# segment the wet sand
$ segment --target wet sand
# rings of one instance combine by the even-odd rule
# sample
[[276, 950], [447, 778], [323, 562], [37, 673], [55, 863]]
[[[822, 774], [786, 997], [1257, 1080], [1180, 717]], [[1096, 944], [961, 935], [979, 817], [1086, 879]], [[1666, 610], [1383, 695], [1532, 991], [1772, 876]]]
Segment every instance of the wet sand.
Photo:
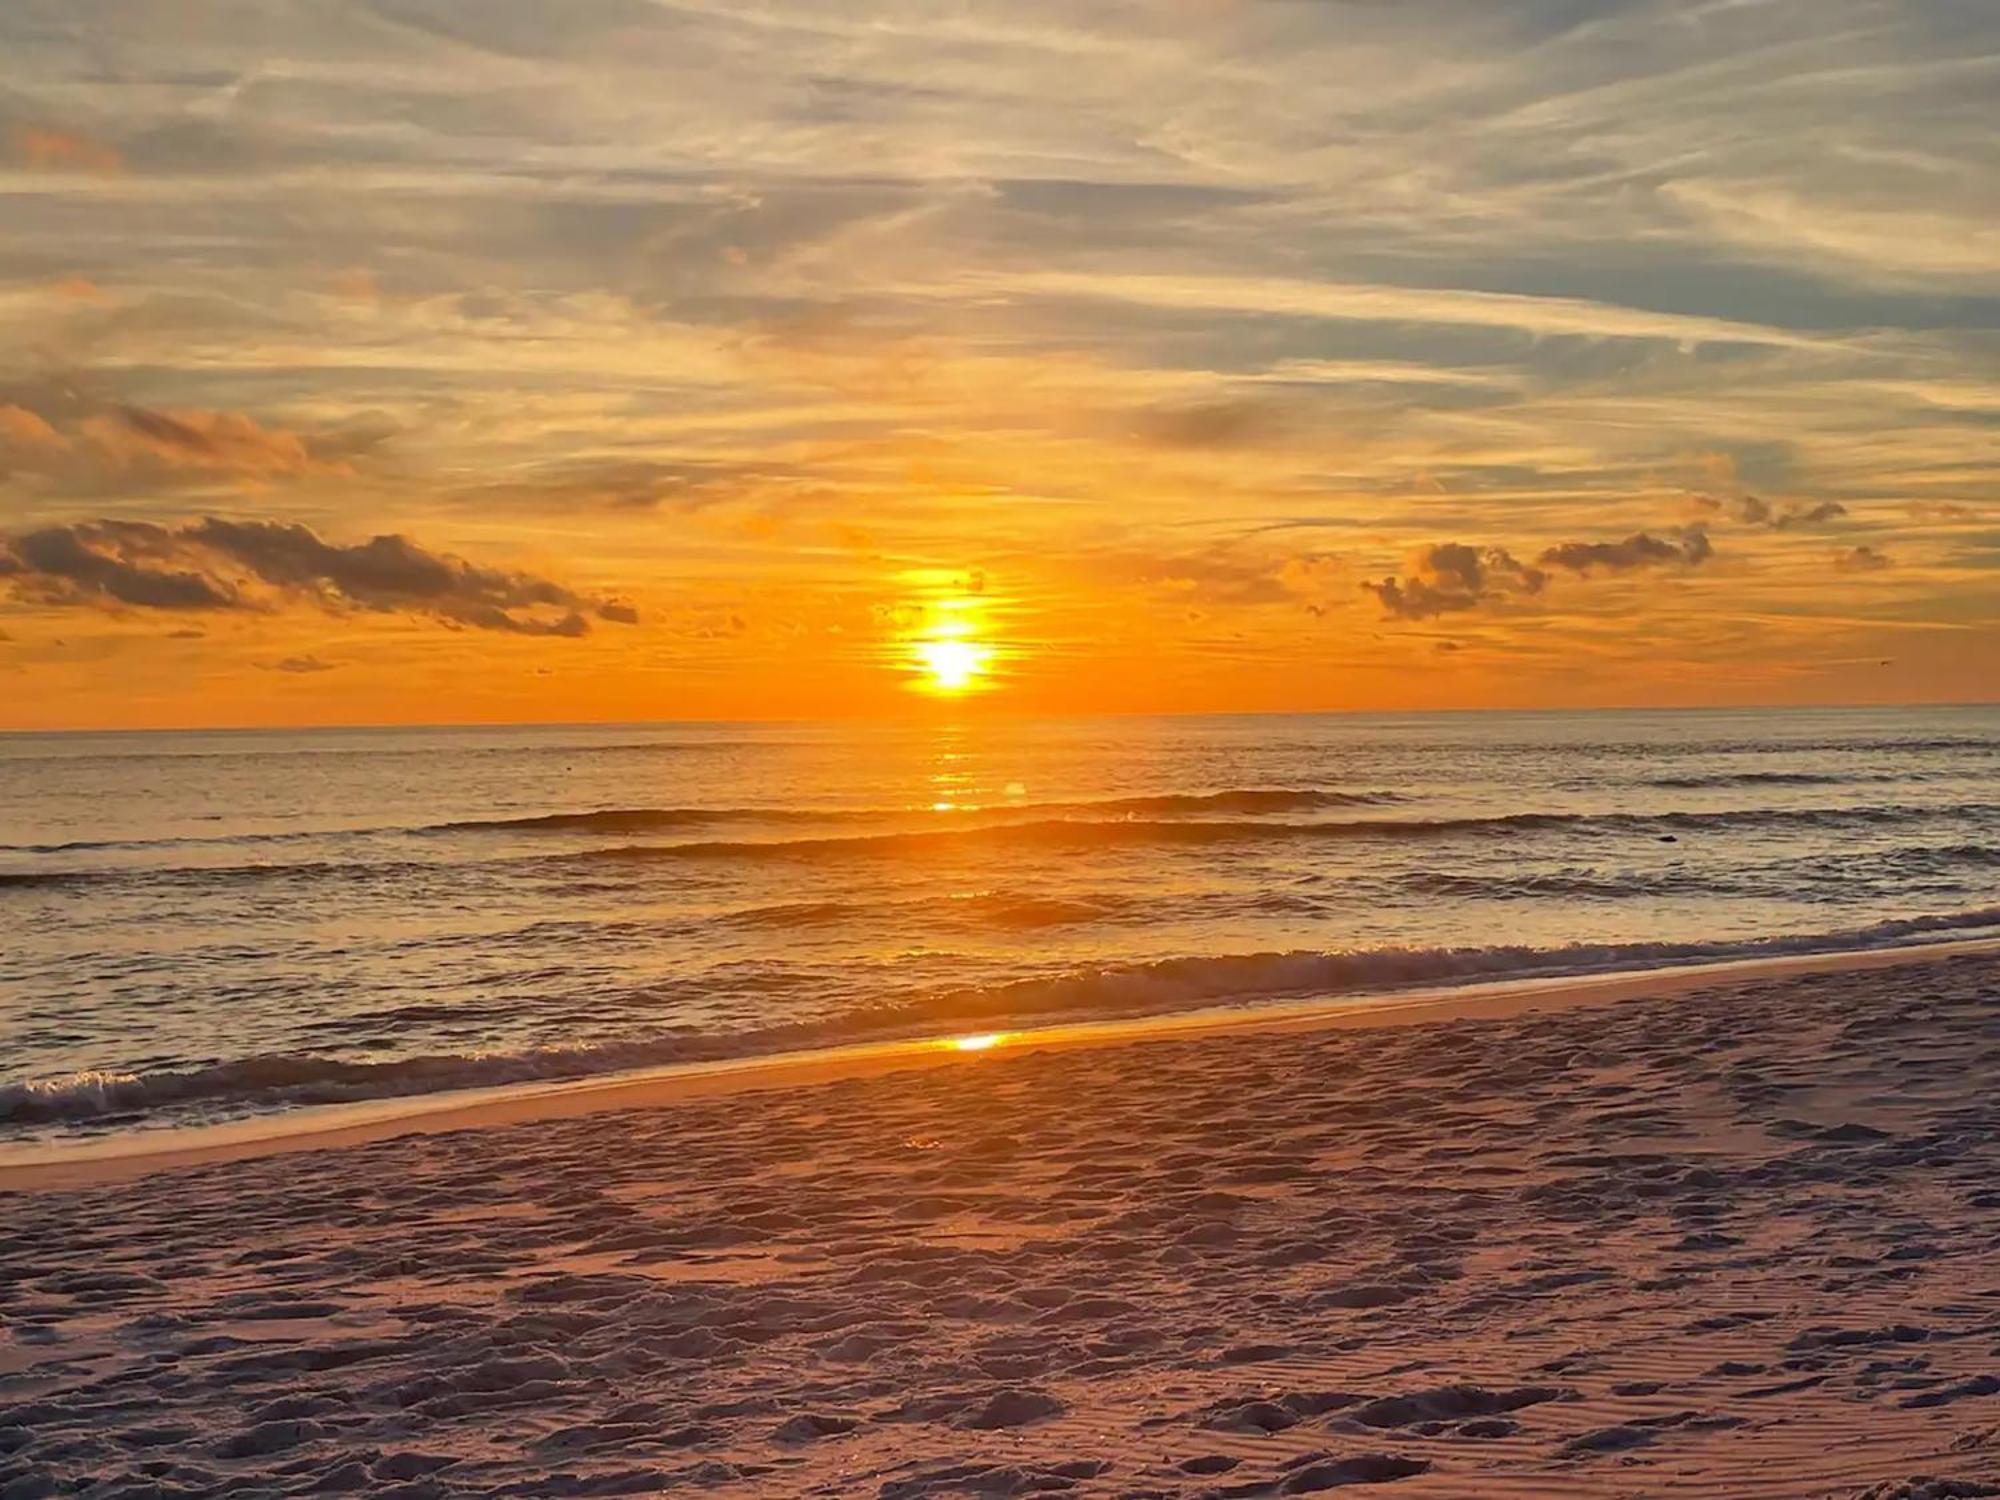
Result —
[[1367, 1483], [1401, 1496], [1943, 1496], [2000, 1494], [2000, 956], [1963, 948], [1421, 1000], [1392, 1012], [1312, 1014], [960, 1051], [820, 1061], [843, 1076], [771, 1069], [551, 1091], [344, 1125], [358, 1135], [208, 1142], [215, 1159], [71, 1162], [66, 1180], [12, 1173], [0, 1216], [0, 1495], [605, 1495], [609, 1494], [1287, 1496]]
[[1649, 996], [1663, 998], [1723, 982], [1902, 965], [1919, 958], [2000, 951], [2000, 941], [1969, 939], [1896, 948], [1757, 958], [1622, 972], [1456, 984], [1253, 1007], [1229, 1007], [972, 1036], [937, 1036], [653, 1068], [631, 1073], [398, 1097], [253, 1117], [216, 1126], [151, 1130], [56, 1146], [0, 1145], [0, 1192], [83, 1186], [129, 1180], [159, 1171], [285, 1152], [353, 1147], [414, 1132], [454, 1131], [676, 1104], [689, 1099], [805, 1085], [957, 1063], [995, 1043], [1009, 1052], [1143, 1043], [1191, 1035], [1359, 1028], [1510, 1016]]

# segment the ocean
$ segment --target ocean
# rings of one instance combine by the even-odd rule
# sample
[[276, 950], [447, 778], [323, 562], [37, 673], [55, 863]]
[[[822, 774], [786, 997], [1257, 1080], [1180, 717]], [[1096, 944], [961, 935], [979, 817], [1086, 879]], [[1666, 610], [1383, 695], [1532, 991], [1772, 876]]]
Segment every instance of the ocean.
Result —
[[568, 1077], [867, 1040], [1391, 991], [1399, 987], [1896, 945], [2000, 932], [2000, 707], [1907, 709], [1456, 714], [942, 722], [888, 726], [691, 724], [0, 735], [0, 1141], [54, 1141], [383, 1096]]

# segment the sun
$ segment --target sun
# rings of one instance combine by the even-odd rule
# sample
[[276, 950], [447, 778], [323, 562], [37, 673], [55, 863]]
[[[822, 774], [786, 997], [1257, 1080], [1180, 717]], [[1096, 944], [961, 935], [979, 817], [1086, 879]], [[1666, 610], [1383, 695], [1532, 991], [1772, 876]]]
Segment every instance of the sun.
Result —
[[946, 694], [967, 692], [989, 671], [991, 649], [958, 636], [919, 640], [913, 644], [918, 665], [926, 675], [925, 687], [931, 691]]

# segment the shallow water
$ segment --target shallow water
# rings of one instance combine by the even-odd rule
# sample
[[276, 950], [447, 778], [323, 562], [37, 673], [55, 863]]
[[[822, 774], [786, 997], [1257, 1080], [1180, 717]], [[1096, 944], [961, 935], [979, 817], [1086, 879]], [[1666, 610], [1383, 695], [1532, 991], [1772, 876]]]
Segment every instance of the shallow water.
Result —
[[661, 725], [0, 736], [0, 1134], [76, 1135], [323, 1102], [863, 1039], [1504, 976], [1881, 944], [2000, 931], [2000, 708], [1259, 717], [846, 726]]

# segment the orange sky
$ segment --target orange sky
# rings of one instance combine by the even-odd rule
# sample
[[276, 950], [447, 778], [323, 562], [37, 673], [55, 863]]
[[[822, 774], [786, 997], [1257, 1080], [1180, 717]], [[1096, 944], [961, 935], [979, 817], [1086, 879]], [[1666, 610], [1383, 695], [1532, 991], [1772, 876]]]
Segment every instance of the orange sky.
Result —
[[[0, 13], [0, 339], [15, 356], [0, 371], [0, 727], [815, 716], [950, 711], [1164, 711], [1942, 700], [1989, 697], [2000, 637], [1995, 311], [2000, 304], [1989, 99], [2000, 16], [1925, 3], [1886, 27], [1867, 0], [1718, 3], [1420, 0], [1401, 6], [778, 3], [748, 11], [642, 0], [273, 8], [267, 27], [214, 0]], [[943, 641], [976, 692], [923, 692]]]

